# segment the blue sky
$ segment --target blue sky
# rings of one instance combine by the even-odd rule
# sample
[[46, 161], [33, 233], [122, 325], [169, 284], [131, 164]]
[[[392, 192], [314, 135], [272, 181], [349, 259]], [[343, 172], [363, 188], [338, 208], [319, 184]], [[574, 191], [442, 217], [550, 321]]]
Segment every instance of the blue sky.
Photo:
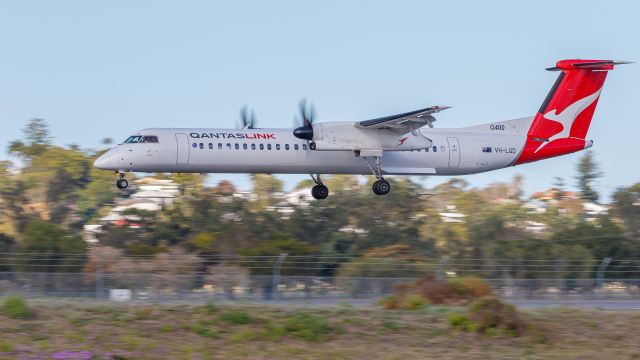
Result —
[[[560, 2], [556, 1], [517, 2], [335, 1], [312, 2], [184, 1], [180, 2], [146, 1], [34, 1], [0, 2], [0, 145], [5, 148], [10, 140], [19, 138], [26, 119], [39, 116], [50, 121], [56, 143], [97, 147], [101, 139], [109, 136], [119, 141], [142, 127], [234, 127], [244, 103], [255, 109], [260, 127], [290, 127], [299, 98], [306, 97], [315, 104], [319, 120], [362, 120], [439, 104], [454, 106], [438, 116], [438, 127], [455, 127], [534, 114], [557, 75], [543, 70], [563, 58], [605, 58], [640, 61], [638, 2], [627, 1], [605, 4], [601, 1]], [[640, 128], [636, 107], [640, 102], [640, 64], [621, 66], [609, 75], [589, 135], [595, 142], [593, 151], [606, 176], [599, 181], [598, 189], [606, 194], [621, 186], [640, 181], [637, 141]], [[573, 184], [577, 154], [465, 178], [476, 186], [510, 179], [516, 172], [524, 175], [528, 192], [546, 187], [559, 175]], [[246, 187], [246, 176], [214, 175], [212, 179], [230, 178]], [[285, 176], [289, 185], [307, 176]], [[426, 183], [432, 185], [442, 180], [431, 178]], [[0, 158], [9, 157], [3, 149]]]

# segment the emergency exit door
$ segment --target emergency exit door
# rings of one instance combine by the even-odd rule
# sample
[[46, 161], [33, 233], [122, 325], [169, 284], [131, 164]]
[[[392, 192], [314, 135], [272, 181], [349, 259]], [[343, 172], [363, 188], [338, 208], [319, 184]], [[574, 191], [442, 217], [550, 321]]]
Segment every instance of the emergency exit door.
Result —
[[176, 160], [176, 164], [189, 164], [189, 159], [190, 153], [189, 140], [187, 134], [180, 133], [175, 134], [177, 146]]
[[449, 167], [458, 167], [460, 162], [460, 152], [458, 139], [454, 137], [449, 137], [448, 139], [447, 137], [449, 148]]

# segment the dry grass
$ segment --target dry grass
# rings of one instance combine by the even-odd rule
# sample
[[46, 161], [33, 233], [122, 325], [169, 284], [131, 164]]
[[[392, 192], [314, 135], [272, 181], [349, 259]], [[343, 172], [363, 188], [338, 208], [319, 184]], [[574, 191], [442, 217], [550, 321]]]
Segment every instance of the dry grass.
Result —
[[490, 336], [456, 330], [448, 324], [448, 317], [461, 309], [429, 306], [415, 311], [393, 311], [374, 308], [339, 307], [327, 309], [295, 309], [271, 307], [227, 306], [165, 306], [67, 303], [62, 306], [38, 302], [29, 302], [37, 316], [26, 319], [14, 319], [0, 314], [0, 359], [44, 359], [59, 351], [89, 351], [97, 359], [325, 359], [410, 359], [515, 359], [640, 359], [640, 333], [638, 327], [640, 313], [597, 310], [541, 309], [524, 311], [523, 315], [535, 330], [522, 337]]

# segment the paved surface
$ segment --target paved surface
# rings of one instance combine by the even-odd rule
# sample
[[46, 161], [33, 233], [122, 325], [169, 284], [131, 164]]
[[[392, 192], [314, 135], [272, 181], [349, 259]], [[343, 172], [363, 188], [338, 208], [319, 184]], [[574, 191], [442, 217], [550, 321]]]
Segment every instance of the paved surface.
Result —
[[586, 308], [610, 310], [640, 310], [640, 299], [635, 300], [514, 300], [512, 301], [506, 300], [510, 303], [518, 307], [524, 308], [543, 307], [563, 307]]

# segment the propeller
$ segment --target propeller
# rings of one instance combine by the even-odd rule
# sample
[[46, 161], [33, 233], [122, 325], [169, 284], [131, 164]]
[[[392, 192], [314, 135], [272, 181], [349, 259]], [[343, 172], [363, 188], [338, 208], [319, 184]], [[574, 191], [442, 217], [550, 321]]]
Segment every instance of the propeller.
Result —
[[250, 114], [246, 105], [241, 108], [240, 113], [240, 125], [242, 129], [254, 129], [256, 125], [256, 118], [255, 113], [252, 109]]
[[313, 140], [313, 125], [315, 118], [315, 110], [312, 104], [307, 105], [306, 99], [302, 99], [299, 104], [299, 111], [300, 115], [295, 117], [295, 122], [297, 126], [294, 130], [293, 133], [297, 138], [309, 141]]

